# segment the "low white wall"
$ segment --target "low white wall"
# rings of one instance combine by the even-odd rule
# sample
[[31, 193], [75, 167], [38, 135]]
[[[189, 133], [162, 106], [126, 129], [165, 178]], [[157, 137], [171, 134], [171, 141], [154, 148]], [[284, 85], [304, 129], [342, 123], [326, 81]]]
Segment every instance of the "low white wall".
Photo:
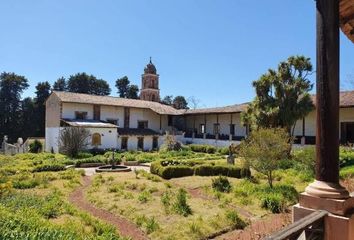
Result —
[[217, 147], [227, 147], [231, 144], [240, 144], [240, 141], [219, 140], [212, 139], [190, 138], [186, 138], [182, 136], [176, 136], [176, 139], [184, 144], [188, 143], [197, 144], [204, 144], [211, 145]]

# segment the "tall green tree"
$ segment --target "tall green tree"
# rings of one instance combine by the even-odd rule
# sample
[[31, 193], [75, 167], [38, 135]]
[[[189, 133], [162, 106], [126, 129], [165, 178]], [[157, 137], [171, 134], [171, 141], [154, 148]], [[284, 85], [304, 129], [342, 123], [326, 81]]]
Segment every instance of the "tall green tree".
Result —
[[130, 85], [128, 89], [126, 97], [130, 99], [137, 99], [139, 98], [138, 93], [139, 93], [139, 89], [137, 85]]
[[116, 82], [115, 86], [116, 86], [118, 91], [119, 97], [123, 98], [138, 99], [139, 91], [139, 89], [137, 85], [130, 84], [130, 82], [127, 76], [124, 76], [124, 77], [117, 79]]
[[117, 79], [116, 82], [115, 86], [117, 87], [118, 91], [119, 97], [124, 98], [126, 98], [130, 82], [127, 76], [124, 76], [124, 77]]
[[21, 118], [21, 124], [20, 122], [21, 128], [21, 135], [17, 137], [23, 137], [25, 140], [28, 136], [29, 137], [35, 136], [35, 132], [37, 128], [36, 113], [36, 109], [35, 102], [31, 97], [27, 97], [22, 100], [22, 104], [21, 109], [22, 107]]
[[111, 91], [109, 85], [105, 80], [99, 79], [92, 75], [89, 75], [83, 72], [84, 73], [79, 73], [70, 76], [67, 82], [67, 91], [71, 92], [82, 93], [98, 95], [109, 95]]
[[53, 86], [53, 90], [56, 91], [66, 91], [67, 89], [67, 83], [65, 78], [63, 77], [62, 77], [58, 79], [54, 82]]
[[34, 134], [34, 136], [44, 137], [45, 135], [45, 102], [48, 97], [49, 97], [51, 88], [50, 84], [46, 81], [47, 82], [41, 82], [37, 84], [36, 89], [36, 96], [34, 100], [35, 102], [35, 108], [37, 122], [36, 120], [36, 126]]
[[0, 138], [2, 139], [4, 135], [9, 135], [9, 141], [16, 141], [21, 132], [21, 95], [25, 89], [29, 87], [27, 79], [23, 76], [17, 75], [13, 73], [4, 72], [0, 74], [0, 114]]
[[185, 98], [186, 97], [180, 96], [176, 96], [173, 100], [173, 104], [172, 104], [174, 108], [179, 109], [188, 109], [188, 104]]
[[164, 97], [161, 101], [161, 103], [167, 105], [172, 106], [173, 104], [173, 95], [168, 95]]
[[278, 127], [285, 128], [292, 136], [297, 120], [305, 116], [314, 109], [314, 106], [309, 92], [312, 90], [313, 86], [308, 78], [311, 73], [313, 68], [310, 59], [303, 56], [291, 56], [285, 61], [281, 62], [276, 70], [270, 69], [257, 80], [253, 82], [253, 86], [256, 92], [256, 97], [245, 112], [241, 116], [244, 123], [250, 124], [254, 127], [258, 128], [259, 127]]

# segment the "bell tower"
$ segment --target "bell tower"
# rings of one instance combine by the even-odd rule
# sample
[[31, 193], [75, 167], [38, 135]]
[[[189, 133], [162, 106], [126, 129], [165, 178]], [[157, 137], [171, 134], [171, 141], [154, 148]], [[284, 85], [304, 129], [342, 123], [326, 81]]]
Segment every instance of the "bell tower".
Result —
[[142, 74], [142, 82], [140, 94], [140, 99], [142, 100], [158, 102], [160, 101], [159, 80], [159, 76], [156, 71], [156, 68], [152, 62], [150, 56], [150, 61], [144, 69], [144, 74]]

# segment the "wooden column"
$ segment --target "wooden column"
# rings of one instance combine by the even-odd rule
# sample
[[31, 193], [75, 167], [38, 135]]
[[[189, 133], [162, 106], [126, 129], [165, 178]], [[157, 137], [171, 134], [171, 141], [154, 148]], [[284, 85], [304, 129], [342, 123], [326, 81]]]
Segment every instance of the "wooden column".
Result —
[[204, 114], [204, 129], [203, 138], [206, 139], [206, 132], [207, 126], [206, 125], [207, 121], [206, 118], [206, 114]]
[[195, 132], [196, 125], [195, 127], [196, 120], [195, 119], [195, 115], [193, 115], [193, 130], [192, 137], [194, 140], [195, 136], [195, 134], [196, 130]]
[[159, 124], [160, 133], [161, 135], [162, 131], [162, 116], [160, 113], [159, 117], [160, 123], [159, 121], [160, 126]]
[[306, 192], [310, 195], [328, 198], [347, 198], [349, 195], [347, 191], [339, 185], [339, 130], [338, 126], [339, 122], [339, 0], [316, 0], [317, 16], [317, 38], [316, 42], [317, 46], [316, 67], [316, 111], [317, 117], [316, 121], [317, 125], [316, 130], [316, 180], [306, 188]]

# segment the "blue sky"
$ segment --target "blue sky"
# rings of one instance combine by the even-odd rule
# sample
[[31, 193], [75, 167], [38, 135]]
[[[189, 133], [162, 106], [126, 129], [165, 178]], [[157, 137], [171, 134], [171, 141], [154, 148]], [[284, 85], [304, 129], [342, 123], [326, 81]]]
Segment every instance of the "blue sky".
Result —
[[[250, 84], [269, 68], [275, 68], [279, 62], [291, 55], [300, 54], [310, 57], [315, 65], [315, 0], [269, 0], [265, 1], [233, 0], [124, 0], [62, 0], [58, 1], [36, 0], [29, 1], [3, 0], [0, 4], [1, 13], [0, 18], [1, 35], [0, 40], [0, 71], [14, 72], [26, 76], [29, 80], [31, 86], [23, 96], [34, 96], [34, 87], [38, 81], [48, 81], [52, 83], [61, 76], [67, 77], [78, 72], [86, 72], [108, 81], [112, 89], [112, 95], [116, 95], [114, 83], [117, 78], [127, 75], [132, 83], [140, 85], [142, 71], [151, 56], [160, 76], [161, 95], [176, 95], [193, 96], [200, 100], [200, 107], [210, 107], [226, 105], [248, 101], [254, 97], [254, 91]], [[341, 81], [346, 82], [354, 78], [354, 45], [341, 32]]]

